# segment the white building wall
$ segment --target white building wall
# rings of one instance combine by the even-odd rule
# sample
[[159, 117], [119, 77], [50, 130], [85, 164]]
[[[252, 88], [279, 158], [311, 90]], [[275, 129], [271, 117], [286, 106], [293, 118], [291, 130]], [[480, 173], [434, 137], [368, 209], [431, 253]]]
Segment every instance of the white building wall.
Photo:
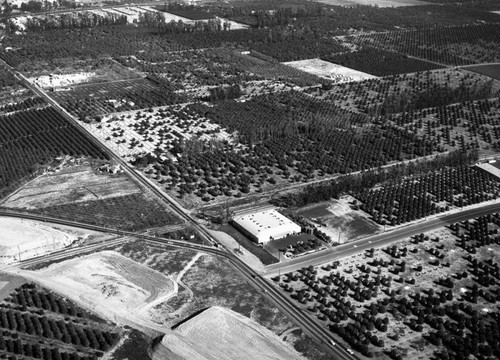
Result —
[[273, 239], [278, 239], [291, 234], [300, 233], [301, 229], [299, 225], [296, 224], [281, 214], [274, 210], [266, 210], [260, 212], [238, 216], [233, 219], [234, 224], [243, 231], [255, 241], [259, 243], [265, 243]]

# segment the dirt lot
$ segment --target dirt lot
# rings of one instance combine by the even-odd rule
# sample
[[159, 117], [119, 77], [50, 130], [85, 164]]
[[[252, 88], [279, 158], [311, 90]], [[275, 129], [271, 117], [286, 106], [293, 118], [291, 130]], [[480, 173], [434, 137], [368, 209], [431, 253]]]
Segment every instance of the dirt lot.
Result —
[[95, 238], [99, 238], [103, 239], [106, 237], [99, 233], [83, 230], [67, 229], [63, 229], [59, 226], [51, 226], [34, 221], [12, 218], [0, 217], [0, 256], [0, 262], [5, 264], [40, 256], [62, 249], [71, 245], [71, 244], [83, 242]]
[[129, 195], [139, 193], [140, 189], [129, 179], [124, 175], [112, 175], [93, 170], [90, 165], [79, 165], [73, 166], [65, 167], [60, 170], [48, 172], [36, 178], [22, 187], [0, 203], [1, 206], [18, 209], [36, 209], [50, 206], [89, 201]]
[[298, 69], [338, 83], [341, 83], [355, 81], [359, 81], [376, 78], [375, 76], [342, 66], [318, 59], [311, 59], [309, 60], [305, 60], [289, 62], [284, 63], [284, 64]]
[[201, 360], [215, 358], [222, 360], [240, 359], [245, 360], [259, 359], [264, 360], [280, 360], [305, 359], [286, 343], [282, 342], [275, 334], [247, 318], [237, 313], [222, 307], [213, 306], [178, 326], [172, 333], [165, 335], [161, 342], [162, 346], [158, 346], [152, 359], [163, 359], [170, 358], [163, 355], [161, 349], [167, 353], [175, 353], [174, 359], [178, 357], [188, 360]]
[[353, 210], [350, 205], [355, 200], [350, 196], [345, 196], [337, 200], [331, 200], [331, 201], [313, 205], [298, 209], [297, 214], [306, 217], [316, 225], [320, 231], [324, 232], [331, 238], [334, 243], [342, 244], [359, 238], [373, 234], [382, 229], [372, 221], [368, 219], [368, 215], [363, 212]]
[[[200, 310], [213, 306], [222, 306], [250, 318], [278, 335], [282, 334], [294, 328], [294, 324], [264, 297], [240, 278], [238, 274], [226, 261], [210, 255], [201, 255], [194, 252], [176, 249], [154, 248], [139, 242], [133, 244], [129, 244], [118, 250], [124, 255], [168, 276], [178, 284], [178, 292], [166, 301], [156, 306], [154, 310], [156, 316], [155, 321], [162, 324], [167, 329]], [[316, 349], [314, 359], [329, 359], [329, 353], [318, 344], [311, 342], [300, 351], [305, 354], [310, 353], [312, 348]], [[289, 337], [287, 341], [291, 344], [308, 337], [303, 335], [298, 338]]]
[[173, 295], [177, 291], [173, 281], [166, 276], [143, 265], [135, 262], [113, 251], [106, 251], [93, 254], [51, 265], [47, 268], [38, 271], [18, 270], [20, 275], [37, 282], [43, 286], [66, 296], [82, 306], [93, 310], [105, 318], [147, 331], [155, 330], [162, 333], [163, 327], [150, 320], [148, 311], [159, 302], [164, 301]]

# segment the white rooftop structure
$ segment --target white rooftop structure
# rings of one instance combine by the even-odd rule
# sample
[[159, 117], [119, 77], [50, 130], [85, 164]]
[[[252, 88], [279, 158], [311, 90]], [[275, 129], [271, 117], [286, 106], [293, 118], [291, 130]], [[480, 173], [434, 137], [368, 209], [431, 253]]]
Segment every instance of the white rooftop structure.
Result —
[[287, 235], [299, 233], [301, 232], [301, 227], [272, 208], [265, 210], [253, 213], [237, 216], [233, 220], [233, 224], [249, 236], [255, 241], [259, 243], [265, 243], [271, 240], [286, 237]]

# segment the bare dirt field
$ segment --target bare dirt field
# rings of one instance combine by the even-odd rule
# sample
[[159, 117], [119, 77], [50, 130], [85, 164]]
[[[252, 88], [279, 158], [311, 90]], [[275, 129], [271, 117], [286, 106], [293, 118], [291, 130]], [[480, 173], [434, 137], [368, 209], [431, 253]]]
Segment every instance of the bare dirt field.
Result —
[[374, 1], [370, 0], [320, 0], [320, 2], [330, 5], [350, 6], [363, 5], [376, 6], [381, 8], [386, 7], [397, 7], [408, 6], [425, 5], [430, 4], [423, 1], [413, 0], [378, 0]]
[[[118, 250], [128, 257], [168, 276], [177, 284], [177, 292], [171, 297], [156, 306], [150, 313], [156, 323], [163, 324], [164, 328], [170, 328], [201, 310], [214, 306], [221, 306], [234, 311], [253, 320], [278, 335], [285, 333], [294, 327], [293, 323], [265, 298], [241, 279], [236, 271], [224, 260], [207, 254], [201, 255], [194, 252], [176, 249], [155, 248], [140, 242], [126, 244]], [[315, 342], [303, 348], [302, 353], [307, 354], [314, 348], [317, 355], [314, 359], [329, 360], [329, 353]], [[290, 338], [287, 342], [294, 346], [296, 338]], [[299, 340], [304, 340], [304, 335]]]
[[12, 218], [0, 217], [0, 263], [9, 263], [39, 256], [62, 249], [74, 243], [82, 242], [97, 234], [90, 231], [85, 231], [67, 230], [63, 231], [57, 228], [36, 222], [22, 219]]
[[166, 298], [174, 292], [174, 284], [168, 277], [141, 264], [135, 262], [113, 251], [105, 251], [100, 253], [93, 254], [51, 265], [47, 268], [38, 271], [18, 270], [21, 275], [39, 283], [43, 286], [66, 296], [82, 306], [91, 309], [108, 319], [148, 331], [155, 330], [162, 333], [164, 328], [159, 326], [149, 319], [147, 312], [150, 304], [154, 304], [159, 299]]
[[361, 81], [367, 79], [378, 78], [372, 75], [326, 61], [318, 59], [308, 59], [310, 60], [293, 61], [284, 63], [284, 64], [295, 68], [338, 83], [342, 83], [354, 81]]
[[[153, 355], [153, 360], [170, 358], [192, 360], [216, 359], [225, 360], [230, 360], [234, 359], [249, 360], [257, 359], [262, 360], [281, 360], [304, 359], [301, 355], [271, 332], [253, 321], [237, 313], [225, 308], [215, 306], [206, 310], [178, 326], [172, 333], [165, 335]], [[166, 355], [170, 355], [174, 354], [174, 358]]]
[[342, 244], [359, 238], [363, 236], [367, 236], [375, 233], [380, 230], [380, 226], [369, 220], [364, 212], [352, 210], [350, 204], [354, 199], [349, 196], [345, 196], [340, 199], [305, 207], [298, 210], [297, 213], [311, 220], [320, 230], [328, 235], [334, 243]]
[[36, 209], [50, 206], [89, 201], [129, 195], [139, 193], [140, 189], [129, 179], [124, 175], [112, 175], [95, 171], [88, 165], [65, 167], [59, 171], [47, 173], [38, 177], [25, 185], [5, 199], [0, 205], [6, 207], [18, 209]]

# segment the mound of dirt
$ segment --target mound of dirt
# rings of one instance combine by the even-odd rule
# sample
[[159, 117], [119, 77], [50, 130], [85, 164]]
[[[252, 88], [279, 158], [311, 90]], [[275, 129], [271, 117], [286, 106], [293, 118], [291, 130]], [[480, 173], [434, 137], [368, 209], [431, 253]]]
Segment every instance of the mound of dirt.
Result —
[[283, 360], [304, 359], [301, 355], [279, 339], [277, 335], [256, 323], [252, 320], [223, 307], [212, 307], [183, 323], [170, 333], [165, 335], [160, 343], [154, 347], [151, 356], [153, 360], [165, 360], [169, 359], [182, 360], [252, 360], [256, 359], [263, 360]]

